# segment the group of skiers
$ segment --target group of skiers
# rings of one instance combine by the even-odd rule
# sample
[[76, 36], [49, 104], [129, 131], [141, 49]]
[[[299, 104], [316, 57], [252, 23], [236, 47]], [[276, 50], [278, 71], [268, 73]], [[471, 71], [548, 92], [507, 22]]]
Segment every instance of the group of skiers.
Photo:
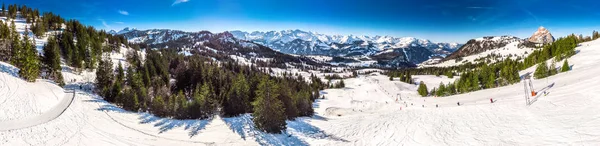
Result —
[[[494, 103], [495, 101], [494, 102], [493, 98], [490, 98], [490, 103]], [[457, 102], [457, 106], [461, 106], [461, 103], [459, 102]], [[438, 106], [440, 105], [436, 104], [436, 108], [440, 107]], [[411, 106], [415, 104], [411, 103]], [[423, 108], [426, 106], [422, 105]], [[404, 102], [405, 104], [407, 103], [405, 102]]]

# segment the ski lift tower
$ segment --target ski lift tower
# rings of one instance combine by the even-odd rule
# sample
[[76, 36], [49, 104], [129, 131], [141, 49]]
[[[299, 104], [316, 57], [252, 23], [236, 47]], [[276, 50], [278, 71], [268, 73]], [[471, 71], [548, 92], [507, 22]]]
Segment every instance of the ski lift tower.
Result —
[[536, 96], [537, 92], [534, 90], [532, 81], [531, 77], [531, 73], [528, 73], [524, 75], [523, 74], [524, 91], [525, 93], [526, 105], [530, 105], [531, 103], [531, 98]]

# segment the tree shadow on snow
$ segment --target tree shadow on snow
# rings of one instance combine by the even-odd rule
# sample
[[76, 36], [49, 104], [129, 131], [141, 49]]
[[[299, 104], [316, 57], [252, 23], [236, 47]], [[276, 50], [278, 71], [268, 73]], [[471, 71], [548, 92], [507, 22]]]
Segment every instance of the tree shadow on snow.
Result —
[[19, 69], [13, 66], [6, 63], [0, 63], [0, 72], [4, 72], [16, 78], [20, 78], [18, 74], [19, 70]]
[[349, 142], [349, 141], [332, 135], [326, 134], [324, 131], [317, 127], [309, 124], [308, 122], [307, 124], [307, 120], [311, 119], [315, 119], [314, 115], [313, 118], [304, 117], [291, 121], [287, 121], [287, 129], [290, 133], [302, 135], [315, 139], [327, 139], [336, 141]]
[[133, 113], [129, 111], [128, 111], [114, 105], [110, 104], [107, 104], [103, 105], [97, 109], [95, 110], [102, 111], [108, 111], [122, 113]]
[[149, 124], [154, 123], [153, 126], [159, 128], [159, 134], [163, 133], [178, 127], [184, 127], [184, 130], [189, 131], [188, 136], [189, 134], [190, 138], [199, 134], [200, 130], [205, 129], [206, 126], [212, 118], [201, 120], [193, 119], [185, 120], [181, 120], [166, 118], [157, 117], [149, 113], [141, 113], [139, 118], [137, 118], [141, 121], [138, 123], [143, 124]]
[[337, 140], [346, 141], [338, 138], [333, 138], [325, 133], [317, 127], [313, 126], [306, 122], [306, 120], [311, 118], [298, 118], [292, 121], [286, 121], [287, 125], [287, 129], [280, 134], [276, 134], [266, 133], [262, 131], [257, 130], [255, 127], [250, 114], [245, 114], [235, 117], [223, 118], [223, 120], [230, 129], [234, 132], [241, 136], [245, 141], [247, 137], [254, 137], [260, 145], [282, 145], [289, 146], [304, 145], [308, 145], [307, 141], [304, 141], [297, 136], [299, 136], [317, 139], [326, 139]]

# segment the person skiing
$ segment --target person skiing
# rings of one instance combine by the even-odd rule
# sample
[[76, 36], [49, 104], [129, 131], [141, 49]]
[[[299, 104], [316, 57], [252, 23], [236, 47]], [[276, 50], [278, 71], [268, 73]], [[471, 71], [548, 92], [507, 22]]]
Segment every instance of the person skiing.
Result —
[[461, 103], [457, 102], [457, 105], [460, 106], [460, 104]]
[[490, 98], [490, 102], [493, 103], [494, 103], [493, 98]]
[[437, 103], [436, 106], [437, 109], [439, 107]]

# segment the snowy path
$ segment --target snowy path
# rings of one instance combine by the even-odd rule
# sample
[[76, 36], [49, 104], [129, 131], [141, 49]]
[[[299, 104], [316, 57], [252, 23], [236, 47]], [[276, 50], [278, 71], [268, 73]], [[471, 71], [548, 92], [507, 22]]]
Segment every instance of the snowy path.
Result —
[[45, 123], [49, 121], [53, 120], [61, 115], [69, 106], [72, 102], [75, 96], [75, 93], [71, 94], [65, 94], [65, 96], [56, 106], [42, 114], [27, 118], [7, 121], [0, 121], [0, 131], [5, 131], [9, 130], [25, 128]]

